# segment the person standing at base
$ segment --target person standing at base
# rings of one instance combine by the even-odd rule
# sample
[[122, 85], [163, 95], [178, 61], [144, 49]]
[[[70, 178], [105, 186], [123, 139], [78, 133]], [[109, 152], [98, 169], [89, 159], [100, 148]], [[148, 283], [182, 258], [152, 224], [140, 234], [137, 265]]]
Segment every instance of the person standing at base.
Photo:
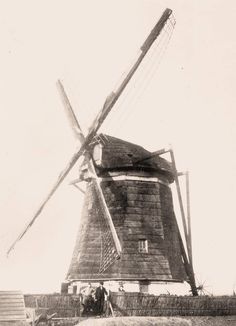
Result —
[[95, 295], [96, 304], [97, 312], [101, 317], [104, 311], [104, 307], [105, 295], [108, 295], [107, 291], [104, 287], [103, 284], [105, 284], [101, 281], [99, 284], [99, 285], [96, 290]]
[[82, 297], [82, 304], [84, 307], [84, 309], [83, 314], [88, 313], [90, 312], [93, 307], [94, 302], [93, 295], [95, 292], [95, 291], [90, 282], [89, 282], [87, 287], [85, 288], [81, 291]]

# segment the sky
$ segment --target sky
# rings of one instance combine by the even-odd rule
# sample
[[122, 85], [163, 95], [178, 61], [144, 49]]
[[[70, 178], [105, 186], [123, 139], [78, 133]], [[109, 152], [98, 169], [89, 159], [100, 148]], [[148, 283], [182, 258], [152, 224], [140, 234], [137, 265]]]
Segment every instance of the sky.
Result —
[[[0, 163], [0, 289], [20, 289], [26, 293], [58, 292], [67, 272], [70, 261], [80, 219], [83, 195], [68, 183], [79, 175], [77, 165], [60, 187], [36, 222], [7, 259], [6, 251], [30, 219], [79, 145], [74, 137], [64, 111], [56, 85], [58, 78], [62, 80], [78, 118], [85, 132], [108, 95], [121, 80], [148, 34], [160, 17], [165, 8], [172, 8], [176, 25], [169, 43], [161, 58], [150, 55], [102, 127], [102, 132], [139, 144], [152, 152], [172, 144], [179, 171], [189, 170], [190, 174], [193, 250], [195, 274], [198, 284], [205, 282], [206, 289], [213, 294], [232, 294], [236, 286], [235, 238], [236, 158], [235, 90], [236, 74], [235, 1], [211, 0], [108, 0], [46, 1], [13, 0], [6, 2], [0, 0], [0, 72]], [[178, 217], [178, 204], [174, 202]]]

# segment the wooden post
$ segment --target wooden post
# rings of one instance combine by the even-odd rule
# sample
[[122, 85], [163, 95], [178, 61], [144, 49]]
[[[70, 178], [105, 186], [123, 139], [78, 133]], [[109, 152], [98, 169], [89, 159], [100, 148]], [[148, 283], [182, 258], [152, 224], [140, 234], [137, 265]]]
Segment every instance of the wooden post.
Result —
[[[193, 268], [192, 259], [192, 245], [191, 228], [190, 207], [189, 184], [189, 173], [187, 172], [183, 173], [183, 172], [178, 173], [176, 167], [174, 153], [172, 148], [163, 148], [163, 149], [156, 151], [135, 162], [137, 163], [151, 158], [157, 156], [170, 152], [173, 173], [176, 186], [177, 192], [180, 208], [182, 221], [183, 225], [186, 244], [187, 250], [187, 254], [186, 252], [177, 222], [176, 222], [179, 238], [181, 249], [182, 256], [184, 263], [186, 273], [189, 279], [189, 283], [191, 287], [192, 294], [195, 296], [199, 295], [196, 286]], [[186, 221], [181, 192], [180, 187], [178, 176], [183, 176], [181, 175], [186, 175], [186, 190], [187, 212], [187, 223]]]
[[192, 296], [198, 296], [198, 293], [197, 289], [194, 275], [193, 266], [189, 262], [185, 249], [182, 238], [180, 232], [179, 227], [177, 221], [176, 222], [176, 226], [178, 234], [180, 244], [181, 252], [185, 268], [186, 273], [189, 279], [188, 283], [190, 284], [192, 294], [194, 295]]
[[190, 203], [190, 198], [189, 181], [189, 173], [187, 170], [186, 175], [186, 194], [187, 208], [187, 212], [188, 230], [188, 234], [190, 250], [190, 261], [191, 265], [193, 265], [192, 248], [192, 239], [191, 224], [191, 220]]
[[180, 242], [182, 255], [186, 272], [186, 273], [189, 278], [189, 282], [193, 296], [198, 296], [198, 293], [196, 285], [195, 278], [194, 274], [193, 267], [189, 262], [187, 256], [180, 233], [179, 231], [179, 240]]
[[193, 262], [192, 253], [192, 240], [191, 227], [191, 223], [190, 206], [190, 199], [189, 182], [189, 172], [187, 171], [185, 172], [178, 172], [178, 176], [185, 176], [185, 180], [186, 196], [186, 207], [187, 213], [186, 211], [187, 217], [187, 229], [189, 245], [189, 250], [190, 248], [189, 255], [189, 259], [191, 264], [193, 265], [192, 260]]
[[172, 166], [176, 187], [178, 199], [180, 207], [181, 215], [183, 226], [186, 243], [187, 248], [188, 256], [189, 257], [190, 250], [188, 234], [187, 225], [185, 215], [182, 198], [179, 181], [178, 177], [178, 173], [176, 167], [175, 159], [174, 154], [172, 149], [170, 149], [170, 153]]
[[[178, 224], [177, 225], [179, 235], [180, 245], [181, 243], [182, 256], [184, 261], [186, 272], [189, 278], [189, 283], [191, 287], [192, 294], [195, 296], [199, 295], [198, 294], [194, 274], [192, 262], [192, 247], [190, 243], [191, 239], [191, 236], [189, 239], [189, 234], [186, 221], [183, 204], [178, 176], [179, 175], [177, 171], [176, 166], [174, 154], [172, 149], [170, 149], [170, 153], [173, 171], [174, 173], [175, 182], [177, 191], [178, 198], [181, 212], [182, 221], [184, 229], [186, 244], [188, 255], [186, 254], [184, 246], [179, 229]], [[190, 212], [190, 208], [188, 208], [188, 212]], [[189, 223], [188, 226], [190, 225]], [[190, 229], [191, 230], [191, 226]], [[191, 235], [191, 231], [190, 232]]]
[[108, 299], [108, 304], [113, 318], [114, 317], [115, 317], [114, 311], [112, 305], [110, 301], [110, 299]]

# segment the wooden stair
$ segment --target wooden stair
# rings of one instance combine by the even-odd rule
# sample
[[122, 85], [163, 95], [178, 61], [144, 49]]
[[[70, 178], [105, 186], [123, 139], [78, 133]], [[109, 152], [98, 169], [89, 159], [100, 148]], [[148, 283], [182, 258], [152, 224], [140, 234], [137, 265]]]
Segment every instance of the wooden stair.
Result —
[[19, 291], [0, 291], [0, 325], [8, 326], [9, 325], [27, 325], [26, 320], [26, 314], [23, 293]]

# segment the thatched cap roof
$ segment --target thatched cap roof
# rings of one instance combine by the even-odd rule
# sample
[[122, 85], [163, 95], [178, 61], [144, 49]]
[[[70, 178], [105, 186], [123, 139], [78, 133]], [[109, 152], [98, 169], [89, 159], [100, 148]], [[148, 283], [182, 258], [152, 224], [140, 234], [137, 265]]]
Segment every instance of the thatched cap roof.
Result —
[[92, 144], [92, 148], [95, 152], [97, 147], [100, 146], [102, 153], [98, 159], [95, 158], [99, 154], [94, 154], [95, 164], [98, 169], [107, 170], [132, 170], [155, 171], [164, 175], [168, 178], [171, 183], [173, 180], [173, 174], [172, 170], [171, 163], [159, 156], [157, 156], [141, 161], [146, 157], [151, 154], [151, 152], [138, 145], [107, 135], [102, 134], [96, 137], [96, 141]]

